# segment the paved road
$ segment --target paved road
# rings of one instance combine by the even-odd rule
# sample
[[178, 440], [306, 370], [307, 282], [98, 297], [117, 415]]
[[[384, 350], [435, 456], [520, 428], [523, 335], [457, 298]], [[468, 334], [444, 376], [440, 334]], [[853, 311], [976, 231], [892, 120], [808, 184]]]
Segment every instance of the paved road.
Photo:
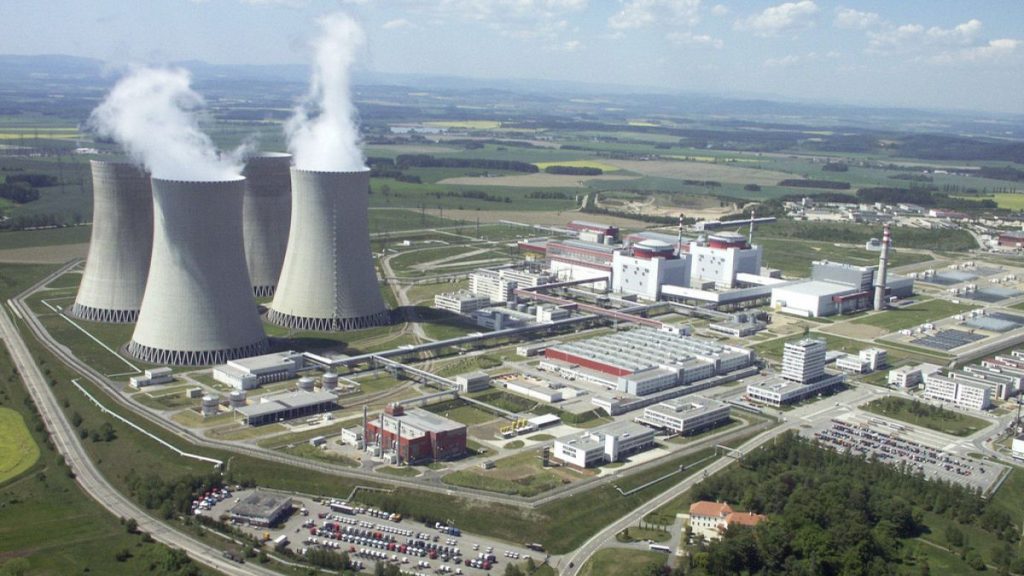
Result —
[[0, 337], [5, 343], [23, 380], [39, 411], [57, 450], [63, 455], [83, 490], [114, 516], [137, 519], [140, 530], [150, 533], [154, 539], [169, 546], [184, 550], [195, 560], [228, 575], [244, 576], [254, 574], [270, 576], [278, 573], [262, 567], [250, 564], [240, 565], [223, 558], [220, 551], [171, 528], [154, 518], [111, 486], [94, 465], [80, 442], [77, 434], [62, 412], [56, 399], [5, 309], [0, 308]]

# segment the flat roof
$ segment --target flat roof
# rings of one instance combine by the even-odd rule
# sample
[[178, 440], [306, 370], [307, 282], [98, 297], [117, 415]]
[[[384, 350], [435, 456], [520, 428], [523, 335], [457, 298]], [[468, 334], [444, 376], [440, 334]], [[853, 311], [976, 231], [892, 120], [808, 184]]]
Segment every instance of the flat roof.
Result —
[[850, 285], [827, 281], [813, 280], [796, 283], [778, 287], [772, 289], [775, 290], [793, 292], [806, 295], [819, 296], [827, 296], [858, 292], [859, 288], [854, 287]]
[[430, 432], [441, 432], [458, 430], [467, 427], [458, 422], [420, 408], [414, 408], [407, 411], [401, 416], [393, 417], [415, 428]]
[[286, 362], [294, 362], [290, 357], [299, 354], [294, 351], [286, 351], [238, 359], [229, 361], [226, 365], [251, 370], [257, 370], [271, 368]]
[[283, 506], [291, 503], [291, 498], [286, 496], [260, 491], [254, 491], [232, 507], [228, 512], [231, 514], [249, 518], [269, 518], [273, 515]]
[[300, 408], [336, 401], [336, 396], [330, 392], [318, 391], [310, 392], [300, 391], [289, 392], [261, 397], [259, 403], [237, 409], [237, 411], [247, 417], [261, 416], [278, 412], [284, 410]]
[[544, 414], [535, 416], [527, 420], [529, 424], [536, 425], [534, 426], [541, 427], [550, 424], [556, 423], [561, 421], [560, 417], [554, 414]]
[[646, 410], [669, 415], [679, 415], [683, 414], [688, 415], [696, 414], [720, 408], [726, 405], [722, 402], [704, 397], [680, 397], [666, 400], [652, 406], [647, 407]]
[[621, 249], [623, 247], [616, 245], [609, 245], [572, 239], [552, 241], [548, 244], [559, 244], [570, 247], [605, 252], [610, 254], [617, 250]]

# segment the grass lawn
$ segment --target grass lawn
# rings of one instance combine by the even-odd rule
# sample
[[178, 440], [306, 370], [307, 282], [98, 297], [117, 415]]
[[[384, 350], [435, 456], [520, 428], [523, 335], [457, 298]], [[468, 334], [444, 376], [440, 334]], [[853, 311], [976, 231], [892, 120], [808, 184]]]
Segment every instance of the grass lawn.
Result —
[[71, 244], [89, 243], [91, 236], [91, 226], [76, 226], [72, 227], [32, 230], [25, 230], [0, 232], [0, 245], [7, 249], [43, 246], [51, 246]]
[[26, 425], [22, 415], [10, 408], [0, 407], [0, 462], [0, 484], [18, 476], [33, 466], [40, 456], [39, 447], [33, 439]]
[[463, 400], [451, 400], [425, 406], [424, 408], [430, 412], [441, 415], [466, 425], [469, 426], [491, 421], [499, 417], [495, 414], [487, 412]]
[[894, 308], [861, 317], [851, 321], [853, 323], [880, 327], [892, 332], [948, 317], [976, 307], [962, 304], [955, 304], [946, 300], [934, 299], [902, 308]]
[[654, 552], [642, 550], [617, 548], [604, 548], [595, 553], [581, 569], [579, 573], [580, 576], [639, 576], [653, 573], [651, 569], [652, 565], [661, 566], [667, 563], [669, 555], [659, 552]]
[[[878, 253], [865, 251], [863, 246], [838, 246], [830, 242], [819, 242], [796, 239], [770, 238], [757, 238], [760, 227], [755, 230], [755, 244], [763, 246], [765, 266], [780, 269], [784, 275], [794, 277], [806, 277], [810, 275], [811, 261], [824, 259], [860, 265], [872, 265], [877, 263]], [[932, 260], [929, 255], [909, 252], [898, 252], [892, 256], [890, 265], [895, 267]]]
[[665, 542], [670, 540], [671, 536], [668, 531], [636, 527], [634, 526], [626, 529], [616, 535], [616, 540], [624, 543], [650, 540], [656, 542]]
[[309, 444], [297, 444], [293, 446], [280, 449], [283, 452], [302, 457], [350, 467], [355, 467], [359, 464], [350, 458], [344, 456]]
[[[60, 266], [47, 264], [2, 264], [0, 268], [0, 300], [5, 300], [16, 295], [33, 283], [41, 279], [58, 268]], [[18, 233], [0, 233], [0, 245], [7, 246], [4, 242], [9, 239], [9, 235]], [[13, 248], [17, 246], [9, 246]]]
[[416, 468], [408, 467], [401, 467], [385, 466], [376, 469], [377, 472], [400, 477], [412, 477], [417, 476], [421, 473]]
[[895, 397], [887, 397], [878, 399], [861, 406], [864, 410], [941, 432], [957, 436], [967, 436], [988, 426], [988, 421], [940, 408], [934, 407], [903, 398]]
[[926, 561], [930, 573], [939, 575], [943, 574], [958, 575], [980, 574], [985, 573], [976, 571], [969, 566], [955, 554], [938, 548], [918, 539], [903, 540], [903, 545], [917, 560], [919, 567]]
[[584, 477], [584, 474], [565, 468], [543, 468], [537, 452], [530, 451], [498, 460], [492, 470], [474, 469], [466, 469], [446, 475], [442, 480], [447, 484], [507, 494], [516, 494], [527, 497], [553, 489], [563, 484]]

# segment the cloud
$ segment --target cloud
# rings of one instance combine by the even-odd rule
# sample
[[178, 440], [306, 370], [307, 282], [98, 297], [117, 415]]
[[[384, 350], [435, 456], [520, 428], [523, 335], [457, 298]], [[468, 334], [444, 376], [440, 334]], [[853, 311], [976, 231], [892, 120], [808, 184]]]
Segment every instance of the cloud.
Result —
[[807, 28], [813, 25], [813, 17], [819, 10], [814, 0], [801, 0], [797, 2], [789, 2], [768, 8], [757, 14], [752, 15], [735, 23], [735, 29], [740, 30], [749, 30], [760, 36], [771, 36], [783, 33]]
[[1020, 40], [1004, 38], [991, 40], [986, 45], [975, 46], [942, 53], [932, 58], [933, 62], [944, 64], [947, 63], [993, 61], [1012, 55], [1022, 43]]
[[714, 5], [711, 10], [711, 13], [715, 16], [721, 17], [729, 14], [730, 10], [727, 6], [720, 4]]
[[700, 21], [698, 16], [701, 0], [628, 0], [620, 11], [612, 15], [608, 20], [609, 27], [618, 30], [642, 28], [656, 23], [683, 24], [691, 26]]
[[101, 136], [110, 137], [120, 144], [129, 156], [147, 168], [154, 177], [166, 179], [204, 181], [220, 181], [238, 178], [241, 168], [238, 155], [221, 156], [209, 136], [199, 128], [197, 115], [204, 105], [202, 97], [191, 88], [189, 73], [182, 69], [141, 68], [119, 80], [104, 100], [90, 115], [89, 123]]
[[706, 45], [719, 49], [723, 47], [724, 43], [721, 39], [715, 38], [706, 34], [695, 34], [691, 32], [671, 32], [666, 35], [666, 39], [675, 44], [688, 45]]
[[804, 60], [798, 55], [794, 55], [790, 54], [780, 58], [769, 58], [764, 61], [764, 67], [781, 68], [792, 66]]
[[[275, 6], [280, 6], [294, 8], [298, 8], [303, 7], [309, 4], [309, 0], [239, 0], [242, 4]], [[205, 2], [206, 0], [199, 0]]]
[[976, 19], [972, 19], [949, 29], [937, 27], [926, 28], [919, 24], [906, 24], [894, 27], [890, 25], [883, 30], [868, 33], [869, 43], [869, 48], [875, 51], [892, 51], [915, 50], [923, 47], [946, 46], [968, 46], [974, 43], [982, 28], [982, 22]]
[[386, 22], [381, 27], [386, 30], [392, 30], [406, 28], [411, 28], [416, 26], [408, 20], [403, 18], [398, 19], [390, 20]]
[[833, 24], [836, 28], [847, 29], [866, 29], [878, 24], [881, 20], [878, 14], [873, 12], [864, 12], [853, 9], [843, 8], [837, 8], [836, 15]]
[[412, 3], [413, 9], [428, 18], [444, 24], [452, 20], [459, 20], [481, 23], [502, 36], [523, 40], [538, 40], [548, 47], [569, 45], [574, 39], [565, 37], [573, 31], [568, 25], [567, 18], [587, 8], [589, 0], [440, 0], [436, 2], [426, 2]]

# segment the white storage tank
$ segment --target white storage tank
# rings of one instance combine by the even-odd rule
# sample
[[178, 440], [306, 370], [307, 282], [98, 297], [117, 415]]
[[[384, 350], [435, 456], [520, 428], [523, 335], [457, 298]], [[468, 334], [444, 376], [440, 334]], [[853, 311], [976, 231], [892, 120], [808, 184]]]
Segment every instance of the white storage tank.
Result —
[[230, 393], [229, 399], [230, 407], [234, 409], [245, 407], [247, 404], [245, 391], [238, 390]]
[[315, 383], [314, 379], [310, 377], [303, 377], [298, 380], [298, 389], [309, 392], [313, 391]]
[[208, 394], [203, 396], [201, 401], [202, 413], [204, 417], [214, 416], [219, 413], [219, 409], [220, 399], [219, 395], [212, 394]]
[[333, 372], [325, 372], [322, 377], [322, 386], [323, 390], [328, 391], [332, 391], [337, 389], [339, 381], [339, 375]]

